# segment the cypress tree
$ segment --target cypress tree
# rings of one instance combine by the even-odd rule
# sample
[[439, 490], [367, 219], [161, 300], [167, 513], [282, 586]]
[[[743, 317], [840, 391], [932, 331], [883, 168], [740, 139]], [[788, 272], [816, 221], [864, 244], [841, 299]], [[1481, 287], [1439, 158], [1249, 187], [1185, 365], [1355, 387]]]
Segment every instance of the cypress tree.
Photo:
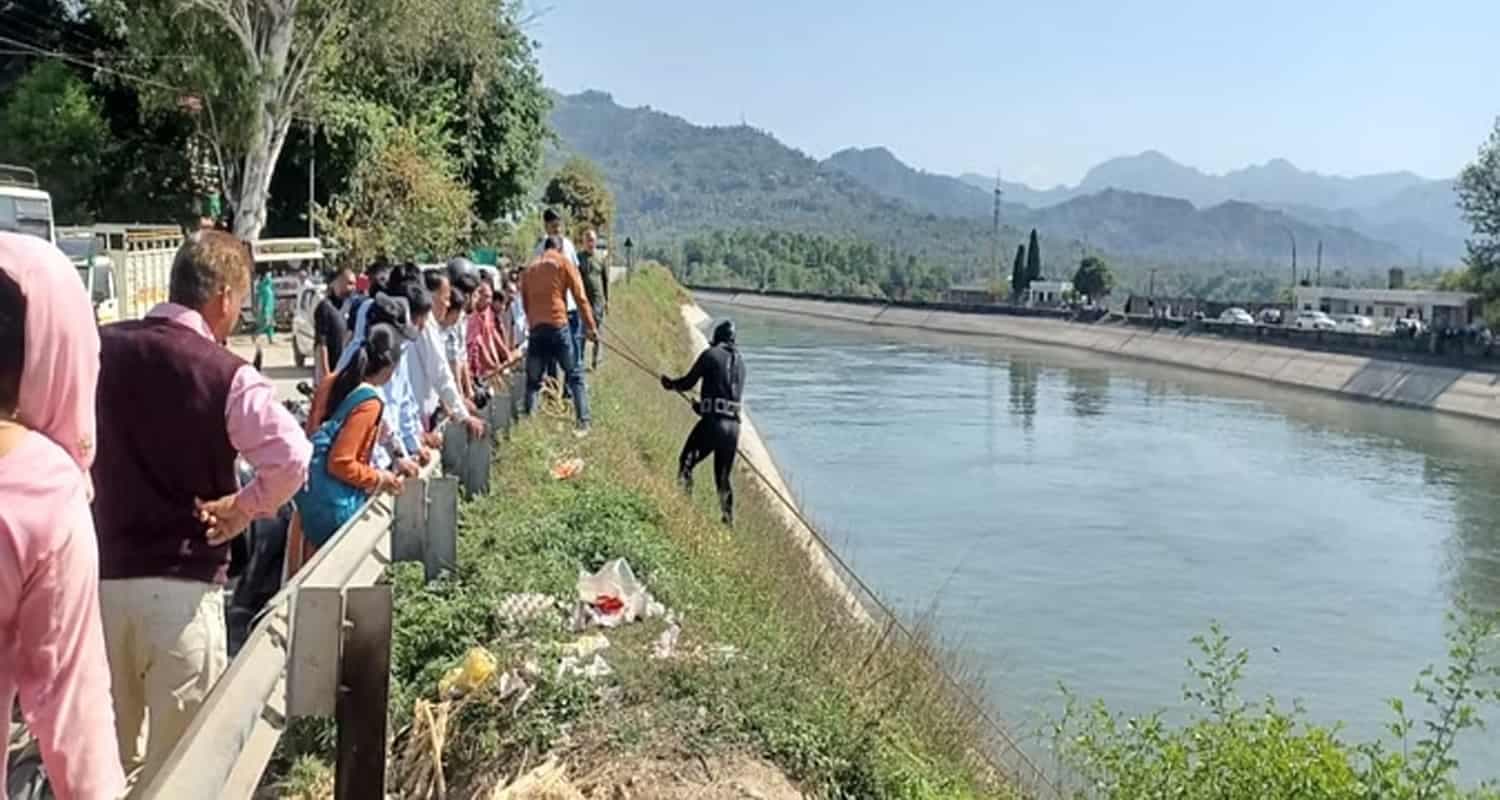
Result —
[[1031, 229], [1030, 237], [1026, 255], [1026, 281], [1027, 285], [1042, 278], [1042, 272], [1038, 236], [1036, 229]]
[[1026, 245], [1020, 244], [1017, 249], [1012, 271], [1011, 284], [1011, 292], [1014, 297], [1018, 297], [1025, 290], [1027, 282], [1026, 277]]

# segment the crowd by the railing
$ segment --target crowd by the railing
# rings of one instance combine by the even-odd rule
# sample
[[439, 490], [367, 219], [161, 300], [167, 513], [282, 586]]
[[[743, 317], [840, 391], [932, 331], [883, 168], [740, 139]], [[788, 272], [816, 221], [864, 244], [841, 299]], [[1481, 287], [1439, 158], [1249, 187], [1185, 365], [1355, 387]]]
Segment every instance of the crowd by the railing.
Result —
[[[247, 247], [225, 231], [201, 231], [187, 239], [173, 262], [169, 299], [139, 319], [95, 328], [88, 298], [70, 262], [48, 241], [0, 233], [0, 708], [6, 733], [16, 721], [28, 737], [0, 763], [0, 787], [39, 792], [46, 783], [57, 798], [112, 798], [147, 786], [175, 747], [267, 600], [377, 493], [395, 493], [441, 455], [443, 436], [488, 437], [485, 409], [524, 365], [525, 411], [534, 409], [545, 375], [562, 373], [583, 436], [589, 424], [584, 358], [585, 340], [595, 340], [608, 296], [608, 272], [595, 258], [595, 235], [586, 230], [579, 249], [563, 234], [561, 218], [548, 210], [546, 235], [526, 268], [500, 271], [457, 258], [436, 269], [377, 261], [359, 276], [341, 269], [315, 312], [315, 370], [307, 408], [282, 402], [269, 378], [224, 347], [252, 285]], [[224, 589], [232, 574], [238, 585], [226, 615]], [[18, 754], [28, 771], [5, 778]]]

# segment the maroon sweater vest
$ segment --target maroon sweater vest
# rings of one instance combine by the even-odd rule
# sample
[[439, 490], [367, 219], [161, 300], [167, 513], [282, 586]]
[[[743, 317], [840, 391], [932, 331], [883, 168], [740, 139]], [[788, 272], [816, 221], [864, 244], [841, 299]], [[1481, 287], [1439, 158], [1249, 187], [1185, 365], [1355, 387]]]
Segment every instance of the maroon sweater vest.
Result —
[[208, 546], [205, 525], [196, 518], [195, 499], [212, 500], [236, 492], [235, 452], [226, 430], [226, 404], [234, 375], [246, 362], [196, 332], [167, 319], [146, 319], [106, 325], [100, 329], [101, 361], [97, 399], [97, 455], [92, 471], [95, 493], [93, 510], [99, 545], [101, 579], [160, 577], [225, 583], [229, 554], [228, 545]]

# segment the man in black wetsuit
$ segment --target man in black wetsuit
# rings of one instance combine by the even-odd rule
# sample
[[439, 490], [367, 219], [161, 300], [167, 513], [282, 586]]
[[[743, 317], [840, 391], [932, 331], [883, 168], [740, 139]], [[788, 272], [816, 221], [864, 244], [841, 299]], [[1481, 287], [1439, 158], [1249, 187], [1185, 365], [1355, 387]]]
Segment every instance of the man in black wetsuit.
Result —
[[701, 396], [697, 408], [700, 419], [687, 438], [679, 459], [679, 478], [685, 490], [691, 492], [693, 471], [700, 462], [711, 454], [714, 458], [714, 473], [724, 524], [733, 524], [733, 495], [731, 475], [737, 452], [741, 401], [745, 378], [745, 366], [736, 349], [734, 322], [725, 320], [714, 329], [712, 345], [700, 355], [686, 376], [675, 379], [663, 374], [660, 379], [664, 389], [684, 392], [702, 381]]

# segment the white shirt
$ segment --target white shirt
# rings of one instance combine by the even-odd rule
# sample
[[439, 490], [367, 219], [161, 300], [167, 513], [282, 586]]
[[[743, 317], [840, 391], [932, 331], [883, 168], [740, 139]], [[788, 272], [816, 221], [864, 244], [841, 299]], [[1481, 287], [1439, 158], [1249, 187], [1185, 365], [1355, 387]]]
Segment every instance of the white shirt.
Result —
[[424, 419], [432, 414], [441, 403], [455, 419], [463, 422], [468, 416], [467, 409], [447, 361], [442, 330], [430, 314], [417, 338], [407, 346], [404, 358], [416, 358], [409, 373], [413, 394], [421, 406]]

